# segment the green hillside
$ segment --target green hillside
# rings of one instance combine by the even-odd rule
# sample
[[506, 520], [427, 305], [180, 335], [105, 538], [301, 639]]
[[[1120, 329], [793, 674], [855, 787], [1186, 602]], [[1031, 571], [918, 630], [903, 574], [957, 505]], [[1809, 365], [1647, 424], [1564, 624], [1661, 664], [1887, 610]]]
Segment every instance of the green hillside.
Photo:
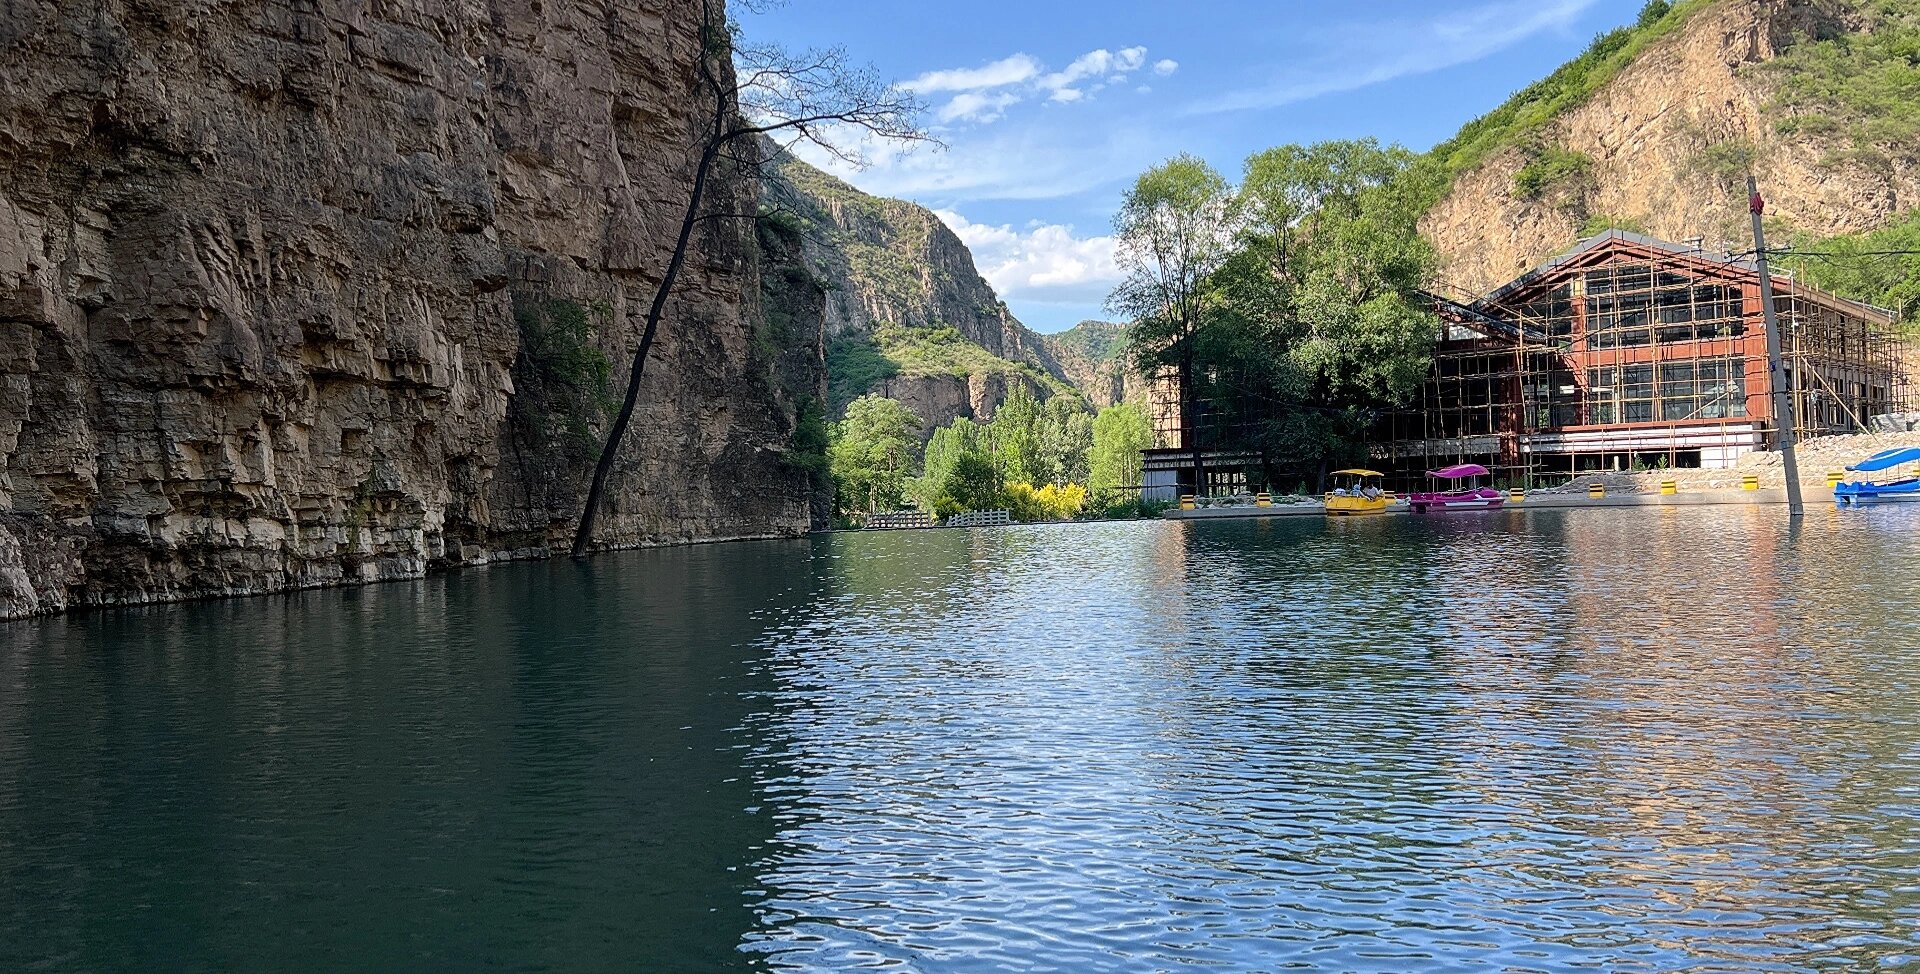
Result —
[[1722, 0], [1649, 0], [1634, 25], [1622, 27], [1596, 37], [1587, 50], [1546, 77], [1526, 87], [1491, 112], [1466, 124], [1453, 138], [1434, 147], [1427, 155], [1435, 162], [1442, 177], [1442, 192], [1455, 176], [1470, 169], [1501, 149], [1526, 144], [1527, 138], [1566, 111], [1584, 103], [1640, 56], [1647, 46], [1679, 29], [1692, 15]]
[[1124, 352], [1126, 343], [1126, 326], [1122, 324], [1088, 319], [1070, 328], [1046, 337], [1057, 354], [1076, 355], [1091, 363], [1101, 363], [1117, 358]]

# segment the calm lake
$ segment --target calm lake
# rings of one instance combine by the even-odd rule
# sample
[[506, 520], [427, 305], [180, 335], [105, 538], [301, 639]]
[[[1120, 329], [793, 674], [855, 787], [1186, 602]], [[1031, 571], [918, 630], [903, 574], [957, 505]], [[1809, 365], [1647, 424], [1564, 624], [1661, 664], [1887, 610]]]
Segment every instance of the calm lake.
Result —
[[640, 971], [889, 969], [903, 971], [1726, 971], [1911, 969], [1920, 964], [1920, 508], [1837, 513], [1817, 507], [1791, 532], [1783, 509], [1727, 507], [1072, 526], [837, 535], [509, 565], [411, 583], [0, 624], [0, 971]]

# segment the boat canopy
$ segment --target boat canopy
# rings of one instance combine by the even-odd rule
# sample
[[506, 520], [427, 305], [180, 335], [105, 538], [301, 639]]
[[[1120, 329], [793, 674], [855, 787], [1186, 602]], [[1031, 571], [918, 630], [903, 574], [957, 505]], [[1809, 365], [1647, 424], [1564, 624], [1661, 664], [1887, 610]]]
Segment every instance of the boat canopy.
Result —
[[1490, 471], [1486, 467], [1476, 464], [1463, 464], [1443, 468], [1439, 470], [1428, 471], [1428, 475], [1440, 479], [1453, 480], [1488, 475]]
[[1382, 473], [1371, 470], [1354, 468], [1332, 471], [1332, 475], [1351, 475], [1365, 477], [1380, 477], [1384, 476]]
[[1878, 472], [1899, 466], [1906, 463], [1920, 463], [1920, 447], [1890, 449], [1879, 452], [1858, 463], [1848, 467], [1849, 471], [1866, 472]]

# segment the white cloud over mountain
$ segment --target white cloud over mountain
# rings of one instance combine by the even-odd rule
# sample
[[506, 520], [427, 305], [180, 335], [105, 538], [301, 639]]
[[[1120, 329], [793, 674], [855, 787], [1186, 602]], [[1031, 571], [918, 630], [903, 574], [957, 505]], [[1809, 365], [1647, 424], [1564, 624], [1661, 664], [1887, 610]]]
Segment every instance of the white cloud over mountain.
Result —
[[1011, 225], [975, 224], [953, 210], [939, 210], [937, 214], [971, 250], [981, 274], [1004, 299], [1099, 305], [1122, 276], [1115, 260], [1115, 242], [1112, 236], [1078, 237], [1071, 225], [1045, 224], [1018, 229]]

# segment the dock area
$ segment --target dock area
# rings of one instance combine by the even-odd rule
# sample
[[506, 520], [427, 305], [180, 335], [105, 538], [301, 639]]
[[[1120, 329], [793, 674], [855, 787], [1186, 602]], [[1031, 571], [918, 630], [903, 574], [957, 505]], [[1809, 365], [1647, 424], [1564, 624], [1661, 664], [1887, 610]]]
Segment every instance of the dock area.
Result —
[[[1500, 510], [1655, 507], [1787, 505], [1787, 493], [1784, 486], [1754, 490], [1721, 490], [1672, 493], [1622, 493], [1593, 497], [1586, 494], [1555, 492], [1525, 493], [1519, 500], [1509, 498]], [[1325, 506], [1319, 503], [1290, 503], [1266, 507], [1242, 506], [1188, 510], [1172, 509], [1162, 515], [1165, 519], [1182, 520], [1326, 516]], [[1834, 495], [1830, 489], [1808, 486], [1803, 488], [1803, 500], [1807, 506], [1832, 505]], [[1398, 501], [1382, 515], [1404, 515], [1412, 513], [1404, 501]]]

